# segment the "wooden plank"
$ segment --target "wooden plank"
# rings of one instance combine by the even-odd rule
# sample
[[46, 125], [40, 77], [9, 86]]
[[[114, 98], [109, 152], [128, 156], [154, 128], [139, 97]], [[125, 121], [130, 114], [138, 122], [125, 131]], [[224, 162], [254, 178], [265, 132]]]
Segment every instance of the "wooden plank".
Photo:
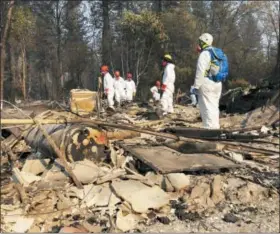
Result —
[[240, 166], [231, 161], [215, 155], [206, 153], [198, 154], [182, 154], [174, 150], [164, 146], [157, 146], [153, 147], [149, 146], [123, 145], [122, 146], [125, 150], [129, 151], [132, 155], [146, 164], [156, 171], [163, 174], [177, 172], [187, 172], [203, 170], [214, 170], [218, 169], [235, 168]]

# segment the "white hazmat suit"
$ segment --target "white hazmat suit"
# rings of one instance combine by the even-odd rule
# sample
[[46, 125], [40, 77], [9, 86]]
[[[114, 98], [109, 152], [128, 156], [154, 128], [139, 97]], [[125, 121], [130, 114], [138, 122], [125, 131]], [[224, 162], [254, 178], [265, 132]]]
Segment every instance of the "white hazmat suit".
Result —
[[164, 85], [166, 85], [166, 89], [165, 89], [161, 98], [161, 102], [163, 113], [163, 114], [172, 113], [174, 112], [173, 105], [173, 95], [175, 87], [174, 88], [175, 78], [175, 65], [171, 63], [168, 63], [165, 68], [164, 71], [162, 83]]
[[153, 97], [155, 101], [159, 101], [160, 99], [160, 95], [159, 90], [157, 86], [153, 86], [150, 90], [152, 93]]
[[204, 50], [200, 53], [197, 64], [196, 76], [195, 77], [194, 88], [198, 90], [198, 103], [202, 120], [203, 122], [203, 127], [209, 129], [220, 129], [219, 120], [219, 100], [221, 95], [222, 87], [222, 82], [215, 82], [211, 80], [207, 77], [207, 71], [209, 70], [211, 61], [211, 56], [209, 51]]
[[131, 79], [132, 80], [127, 79], [126, 81], [125, 79], [125, 83], [126, 99], [128, 101], [132, 101], [133, 99], [133, 93], [136, 93], [136, 89], [135, 82]]
[[114, 84], [115, 96], [115, 100], [119, 103], [124, 100], [125, 100], [126, 96], [125, 98], [125, 82], [123, 78], [121, 77], [116, 78], [115, 76], [114, 80]]
[[114, 80], [108, 71], [104, 76], [104, 91], [107, 95], [107, 98], [109, 107], [114, 108], [113, 105], [114, 107], [114, 99], [113, 101], [114, 95]]

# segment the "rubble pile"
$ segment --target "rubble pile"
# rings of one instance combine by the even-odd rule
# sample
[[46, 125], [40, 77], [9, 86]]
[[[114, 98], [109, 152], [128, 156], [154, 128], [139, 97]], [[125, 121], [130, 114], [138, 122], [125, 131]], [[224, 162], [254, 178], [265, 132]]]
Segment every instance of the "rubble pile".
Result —
[[[249, 225], [265, 222], [260, 217], [266, 218], [270, 216], [272, 220], [267, 219], [266, 226], [255, 225], [255, 231], [277, 231], [279, 226], [279, 205], [279, 152], [279, 136], [276, 134], [280, 127], [269, 127], [257, 129], [238, 130], [247, 116], [242, 116], [234, 122], [228, 114], [221, 120], [230, 125], [226, 128], [235, 130], [215, 133], [208, 131], [200, 132], [196, 130], [196, 138], [190, 138], [190, 129], [199, 126], [197, 108], [176, 106], [174, 114], [162, 120], [149, 120], [150, 116], [142, 113], [152, 112], [149, 106], [139, 106], [135, 104], [127, 107], [123, 113], [106, 114], [102, 112], [103, 117], [108, 122], [127, 125], [132, 124], [136, 127], [159, 134], [135, 133], [125, 130], [115, 130], [110, 127], [104, 127], [102, 131], [107, 132], [108, 141], [104, 146], [103, 161], [89, 155], [78, 160], [67, 160], [67, 164], [76, 178], [81, 183], [81, 187], [77, 186], [61, 158], [47, 155], [43, 152], [31, 149], [23, 154], [14, 149], [26, 143], [20, 139], [11, 145], [5, 138], [1, 141], [6, 147], [1, 156], [1, 232], [133, 232], [174, 231], [181, 227], [180, 231], [217, 231], [233, 230], [240, 231], [253, 227]], [[183, 141], [179, 144], [173, 140], [164, 138], [166, 131], [172, 130], [191, 140], [185, 145]], [[249, 121], [252, 126], [258, 119], [258, 124], [265, 125], [258, 118], [251, 118]], [[209, 143], [215, 144], [214, 150], [206, 151], [205, 140], [209, 149]], [[212, 139], [222, 137], [218, 144], [225, 144], [222, 148]], [[235, 141], [236, 145], [226, 145], [227, 141]], [[181, 165], [184, 157], [188, 159], [188, 163]]]

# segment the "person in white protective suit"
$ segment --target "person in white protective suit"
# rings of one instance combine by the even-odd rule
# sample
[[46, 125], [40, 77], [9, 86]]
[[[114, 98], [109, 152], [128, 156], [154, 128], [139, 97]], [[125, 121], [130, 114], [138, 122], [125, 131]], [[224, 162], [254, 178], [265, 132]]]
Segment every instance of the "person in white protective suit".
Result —
[[120, 72], [117, 70], [116, 72], [115, 70], [114, 76], [115, 74], [114, 79], [114, 85], [115, 95], [115, 99], [117, 103], [118, 106], [120, 106], [121, 102], [125, 100], [126, 96], [125, 95], [125, 83], [124, 79], [120, 76]]
[[210, 52], [204, 49], [212, 47], [213, 37], [208, 33], [204, 33], [199, 37], [197, 49], [200, 54], [197, 63], [197, 67], [194, 84], [194, 91], [198, 96], [198, 103], [203, 124], [203, 127], [209, 129], [220, 129], [219, 120], [219, 101], [221, 96], [222, 86], [222, 82], [215, 82], [208, 77], [208, 73], [210, 69], [211, 61], [211, 57]]
[[114, 109], [114, 80], [112, 76], [110, 75], [108, 66], [104, 65], [101, 68], [101, 73], [104, 79], [104, 92], [107, 97], [108, 102], [108, 106], [113, 109]]
[[131, 73], [127, 73], [127, 80], [126, 78], [125, 83], [126, 99], [129, 103], [130, 102], [134, 99], [133, 98], [136, 94], [136, 88], [135, 83], [132, 79], [132, 75]]
[[155, 87], [154, 85], [150, 90], [152, 93], [154, 102], [156, 102], [160, 101], [160, 91], [159, 93], [161, 86], [160, 88], [161, 84], [160, 81], [156, 81]]
[[174, 112], [173, 105], [173, 95], [175, 87], [174, 85], [175, 81], [175, 66], [173, 63], [171, 55], [167, 54], [163, 57], [162, 65], [164, 68], [164, 72], [162, 82], [162, 86], [161, 88], [163, 92], [161, 99], [161, 103], [162, 107], [163, 115], [165, 115], [169, 113], [173, 113]]

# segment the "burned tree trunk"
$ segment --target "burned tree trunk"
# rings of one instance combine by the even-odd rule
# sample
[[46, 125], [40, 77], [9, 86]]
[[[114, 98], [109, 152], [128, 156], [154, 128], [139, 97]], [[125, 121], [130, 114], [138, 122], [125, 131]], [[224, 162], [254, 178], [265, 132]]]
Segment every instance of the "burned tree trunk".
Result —
[[[4, 74], [5, 62], [6, 54], [5, 56], [6, 50], [6, 43], [8, 31], [8, 29], [10, 25], [12, 13], [12, 11], [14, 4], [15, 0], [11, 0], [10, 3], [8, 11], [4, 30], [3, 35], [1, 35], [0, 50], [1, 55], [0, 58], [1, 62], [0, 69], [0, 89], [1, 96], [0, 94], [0, 99], [3, 100], [4, 96], [3, 92], [4, 90], [3, 86], [4, 84]], [[1, 110], [2, 108], [2, 102], [0, 108]]]
[[103, 23], [102, 40], [102, 63], [108, 65], [110, 62], [111, 39], [110, 30], [109, 14], [110, 6], [110, 0], [102, 0], [102, 10], [103, 14], [102, 15], [103, 19]]

